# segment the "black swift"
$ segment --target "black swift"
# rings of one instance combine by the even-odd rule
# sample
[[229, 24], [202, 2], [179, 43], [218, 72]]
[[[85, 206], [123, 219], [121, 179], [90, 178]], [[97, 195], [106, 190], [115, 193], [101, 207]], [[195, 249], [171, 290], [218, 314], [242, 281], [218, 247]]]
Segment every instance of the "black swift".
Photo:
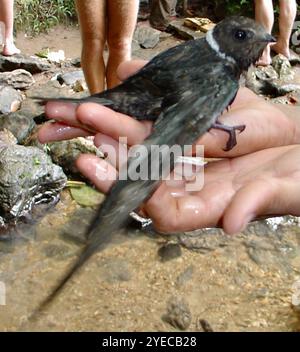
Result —
[[[242, 131], [245, 126], [223, 126], [217, 120], [218, 116], [229, 106], [234, 99], [239, 87], [238, 83], [240, 75], [258, 60], [267, 44], [274, 41], [273, 37], [266, 32], [262, 27], [252, 20], [244, 17], [230, 17], [217, 24], [213, 30], [207, 33], [206, 38], [190, 41], [170, 49], [158, 55], [139, 71], [115, 88], [91, 96], [81, 100], [69, 99], [54, 99], [69, 101], [77, 103], [94, 102], [104, 105], [140, 120], [150, 120], [154, 121], [152, 134], [145, 140], [144, 145], [148, 151], [147, 157], [140, 156], [138, 160], [129, 158], [128, 165], [128, 171], [139, 163], [140, 168], [149, 168], [154, 166], [150, 164], [151, 145], [166, 145], [171, 147], [176, 144], [181, 146], [193, 144], [196, 140], [211, 128], [219, 128], [227, 131], [230, 136], [226, 147], [227, 151], [236, 145], [235, 133], [237, 129]], [[95, 252], [105, 248], [114, 233], [125, 226], [129, 218], [129, 213], [137, 209], [153, 193], [159, 181], [150, 180], [129, 180], [118, 180], [111, 189], [105, 200], [100, 207], [87, 233], [87, 243], [78, 258], [52, 292], [40, 306], [36, 313], [44, 308], [62, 289], [66, 283], [73, 275]], [[157, 164], [161, 178], [164, 172], [161, 168], [164, 161], [163, 157]], [[171, 160], [171, 171], [174, 166], [174, 160]]]

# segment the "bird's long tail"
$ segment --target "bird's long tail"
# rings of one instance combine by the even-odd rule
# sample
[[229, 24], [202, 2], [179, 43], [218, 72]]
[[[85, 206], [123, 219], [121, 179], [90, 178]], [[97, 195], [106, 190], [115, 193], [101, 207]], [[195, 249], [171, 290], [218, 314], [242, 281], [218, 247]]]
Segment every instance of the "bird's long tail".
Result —
[[[104, 249], [111, 240], [113, 234], [122, 229], [129, 221], [129, 213], [137, 209], [153, 192], [158, 182], [157, 178], [153, 181], [150, 176], [147, 180], [139, 180], [133, 181], [129, 179], [116, 182], [97, 212], [96, 215], [87, 232], [88, 236], [87, 243], [80, 253], [78, 258], [48, 296], [31, 315], [30, 320], [35, 319], [53, 300], [62, 290], [65, 285], [90, 257], [97, 251]], [[140, 159], [138, 163], [142, 169], [146, 169], [153, 173], [153, 165], [151, 165], [152, 169], [149, 167], [151, 162], [151, 151], [149, 150]], [[133, 159], [136, 161], [129, 161], [128, 174], [131, 168], [136, 166], [137, 159]], [[162, 166], [163, 160], [161, 159], [158, 164], [158, 168]], [[170, 169], [173, 169], [173, 163], [171, 160]]]

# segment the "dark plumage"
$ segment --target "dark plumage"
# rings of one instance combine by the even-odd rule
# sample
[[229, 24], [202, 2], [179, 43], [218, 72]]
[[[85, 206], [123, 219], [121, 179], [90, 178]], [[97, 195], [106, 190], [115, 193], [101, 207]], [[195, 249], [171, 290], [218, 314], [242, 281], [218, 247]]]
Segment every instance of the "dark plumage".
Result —
[[[116, 88], [91, 96], [82, 100], [65, 100], [80, 103], [90, 101], [105, 105], [115, 110], [129, 115], [141, 120], [146, 119], [155, 121], [152, 134], [147, 139], [144, 144], [148, 149], [150, 155], [150, 145], [190, 145], [212, 127], [224, 129], [231, 134], [226, 149], [232, 148], [235, 144], [235, 129], [242, 130], [245, 126], [236, 126], [230, 127], [221, 125], [217, 121], [218, 116], [231, 104], [238, 90], [238, 81], [241, 73], [258, 60], [267, 44], [275, 40], [264, 29], [252, 20], [244, 17], [231, 17], [220, 22], [205, 38], [187, 42], [163, 52], [150, 61], [147, 65]], [[101, 207], [89, 229], [87, 243], [78, 258], [65, 276], [38, 309], [41, 309], [54, 298], [64, 285], [95, 251], [103, 249], [110, 240], [113, 233], [123, 227], [127, 223], [130, 212], [134, 210], [151, 195], [157, 185], [157, 181], [150, 180], [124, 181], [119, 180], [115, 183]], [[141, 167], [150, 165], [150, 158], [139, 157]], [[132, 168], [134, 163], [129, 159], [128, 168]], [[170, 166], [174, 167], [174, 159]], [[161, 163], [156, 167], [161, 167]]]

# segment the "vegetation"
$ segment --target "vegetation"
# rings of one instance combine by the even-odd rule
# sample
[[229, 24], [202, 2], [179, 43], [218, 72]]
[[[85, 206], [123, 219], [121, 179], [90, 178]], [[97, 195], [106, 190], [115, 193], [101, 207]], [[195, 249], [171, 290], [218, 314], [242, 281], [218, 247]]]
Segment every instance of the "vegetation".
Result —
[[37, 34], [41, 32], [46, 31], [53, 26], [59, 23], [70, 23], [76, 19], [75, 2], [74, 0], [16, 0], [15, 5], [15, 24], [17, 29], [22, 29], [33, 34]]

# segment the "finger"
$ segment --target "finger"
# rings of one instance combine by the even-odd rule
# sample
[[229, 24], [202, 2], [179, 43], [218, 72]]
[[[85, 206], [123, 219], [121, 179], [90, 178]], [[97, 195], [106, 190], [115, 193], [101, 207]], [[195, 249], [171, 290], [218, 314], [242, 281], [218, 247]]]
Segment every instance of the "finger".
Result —
[[87, 154], [83, 154], [77, 159], [76, 164], [80, 172], [86, 177], [102, 192], [107, 193], [117, 178], [117, 172], [115, 168], [109, 163], [102, 159], [101, 159], [94, 155]]
[[38, 138], [41, 143], [46, 143], [55, 141], [59, 141], [68, 139], [72, 139], [78, 137], [85, 137], [90, 135], [90, 133], [85, 130], [78, 128], [66, 125], [58, 122], [54, 123], [50, 122], [45, 124], [39, 129], [38, 134]]
[[53, 119], [59, 122], [61, 122], [67, 125], [87, 130], [90, 132], [90, 135], [96, 133], [96, 131], [90, 127], [86, 125], [83, 125], [77, 118], [77, 113], [78, 105], [72, 103], [60, 102], [51, 101], [46, 104], [45, 109], [46, 116], [50, 119]]
[[[235, 234], [244, 230], [250, 221], [256, 218], [256, 217], [269, 214], [280, 214], [283, 210], [281, 206], [280, 198], [282, 195], [282, 189], [278, 189], [278, 182], [274, 180], [258, 180], [250, 183], [240, 189], [233, 198], [224, 214], [223, 221], [223, 228], [226, 233], [231, 234]], [[296, 195], [299, 197], [299, 190]], [[287, 194], [282, 196], [288, 197]]]
[[122, 144], [118, 142], [114, 139], [108, 136], [98, 133], [95, 137], [94, 142], [97, 147], [101, 149], [101, 150], [106, 156], [106, 161], [110, 163], [112, 165], [117, 169], [119, 170], [119, 168], [126, 164], [128, 158], [127, 157], [127, 153], [128, 153], [126, 145]]
[[75, 125], [77, 121], [76, 120], [76, 104], [69, 103], [56, 101], [51, 101], [46, 104], [45, 108], [45, 112], [48, 118], [50, 119], [54, 119], [58, 121], [62, 121], [62, 120], [66, 123], [70, 125]]
[[146, 65], [148, 61], [144, 60], [130, 60], [132, 61], [127, 61], [120, 64], [117, 70], [117, 74], [120, 80], [123, 81], [129, 77], [134, 74], [144, 66]]
[[130, 145], [142, 143], [145, 138], [151, 133], [152, 125], [151, 121], [140, 122], [131, 117], [114, 111], [106, 107], [93, 103], [87, 103], [80, 105], [77, 109], [77, 118], [83, 125], [87, 125], [91, 129], [97, 130], [99, 132], [117, 140], [121, 137], [126, 136]]

